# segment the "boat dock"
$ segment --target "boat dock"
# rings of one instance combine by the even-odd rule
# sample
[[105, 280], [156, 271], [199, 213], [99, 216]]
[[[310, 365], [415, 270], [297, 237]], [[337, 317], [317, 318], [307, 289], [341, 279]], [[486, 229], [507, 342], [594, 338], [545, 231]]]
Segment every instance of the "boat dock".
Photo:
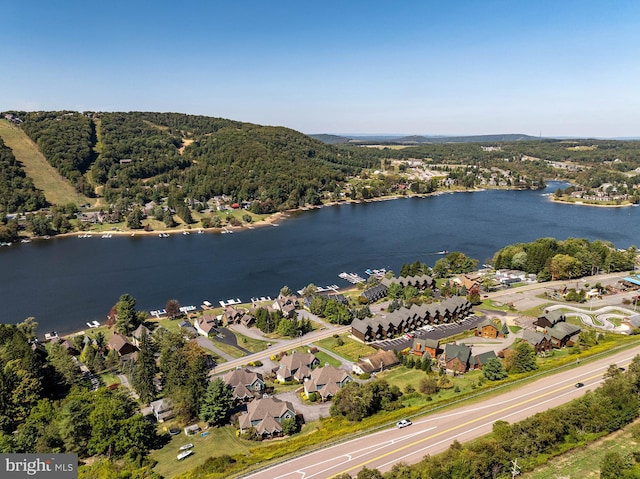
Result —
[[349, 273], [343, 272], [338, 275], [338, 276], [343, 279], [353, 284], [355, 284], [360, 283], [365, 281], [365, 279], [355, 273]]
[[229, 299], [225, 301], [221, 300], [220, 299], [219, 304], [223, 307], [236, 304], [240, 304], [243, 302], [238, 298], [236, 299]]

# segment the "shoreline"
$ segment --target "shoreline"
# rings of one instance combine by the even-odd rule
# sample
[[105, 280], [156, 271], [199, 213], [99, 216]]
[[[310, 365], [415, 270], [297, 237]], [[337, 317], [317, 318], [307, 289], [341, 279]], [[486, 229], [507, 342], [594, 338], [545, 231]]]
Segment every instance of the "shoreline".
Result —
[[602, 208], [621, 208], [633, 206], [637, 206], [638, 205], [633, 203], [617, 204], [599, 204], [589, 203], [581, 201], [568, 201], [560, 199], [554, 197], [553, 194], [549, 194], [548, 197], [550, 201], [555, 203], [562, 204], [581, 206], [593, 207]]
[[[121, 237], [154, 236], [165, 234], [171, 235], [178, 234], [198, 234], [198, 230], [204, 233], [218, 233], [233, 232], [270, 226], [279, 226], [276, 222], [285, 219], [291, 214], [299, 213], [325, 207], [396, 200], [411, 198], [427, 198], [447, 194], [481, 192], [494, 189], [492, 188], [466, 188], [468, 189], [440, 190], [429, 193], [417, 193], [407, 192], [403, 194], [392, 195], [366, 199], [355, 200], [349, 199], [329, 202], [318, 205], [311, 205], [287, 210], [274, 213], [254, 223], [244, 223], [239, 226], [229, 226], [205, 228], [201, 226], [193, 225], [182, 226], [174, 229], [160, 229], [148, 231], [141, 229], [120, 229], [84, 230], [78, 229], [71, 232], [56, 234], [48, 237], [38, 236], [22, 236], [15, 242], [18, 243], [22, 240], [45, 240], [53, 238], [68, 238], [85, 234], [89, 234], [97, 237], [108, 234]], [[522, 191], [522, 188], [497, 188], [516, 191]], [[619, 206], [631, 206], [629, 205], [615, 205]]]

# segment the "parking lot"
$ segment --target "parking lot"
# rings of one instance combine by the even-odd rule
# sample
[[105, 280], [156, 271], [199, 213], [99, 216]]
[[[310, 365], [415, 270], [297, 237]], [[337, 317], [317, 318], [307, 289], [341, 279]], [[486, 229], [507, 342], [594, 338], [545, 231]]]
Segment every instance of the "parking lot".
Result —
[[[454, 323], [441, 324], [437, 325], [432, 325], [433, 331], [428, 331], [424, 327], [411, 333], [415, 338], [426, 339], [434, 339], [438, 340], [459, 334], [474, 328], [478, 323], [482, 322], [485, 318], [472, 315], [464, 319]], [[404, 335], [397, 338], [384, 340], [373, 343], [376, 346], [384, 350], [390, 350], [394, 349], [398, 351], [402, 350], [413, 345], [413, 338], [409, 338]]]

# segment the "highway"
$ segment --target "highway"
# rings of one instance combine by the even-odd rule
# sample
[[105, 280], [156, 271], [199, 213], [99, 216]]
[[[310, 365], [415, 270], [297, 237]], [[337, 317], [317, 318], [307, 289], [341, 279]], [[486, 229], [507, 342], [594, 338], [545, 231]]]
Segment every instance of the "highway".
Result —
[[[392, 427], [309, 453], [243, 477], [254, 479], [318, 479], [329, 478], [345, 472], [355, 476], [362, 467], [376, 468], [383, 472], [390, 470], [397, 462], [414, 463], [420, 461], [426, 453], [432, 455], [446, 450], [454, 440], [464, 442], [490, 433], [494, 421], [503, 420], [514, 423], [538, 412], [558, 406], [584, 394], [588, 390], [596, 388], [603, 379], [603, 374], [612, 363], [625, 368], [634, 356], [640, 353], [640, 345], [593, 361], [589, 361], [570, 369], [546, 376], [490, 398], [431, 415], [413, 419], [413, 425], [402, 429]], [[585, 384], [580, 389], [575, 386], [578, 381]]]

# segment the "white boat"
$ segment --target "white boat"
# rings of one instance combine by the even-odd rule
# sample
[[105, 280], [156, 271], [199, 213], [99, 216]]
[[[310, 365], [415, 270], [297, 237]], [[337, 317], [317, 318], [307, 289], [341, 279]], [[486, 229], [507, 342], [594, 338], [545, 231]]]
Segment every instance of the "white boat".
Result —
[[179, 448], [180, 451], [185, 451], [190, 449], [194, 447], [195, 446], [191, 443], [184, 445]]
[[177, 455], [177, 459], [180, 460], [181, 460], [193, 454], [193, 450], [186, 450]]
[[184, 235], [188, 235], [191, 234], [187, 231], [183, 231], [182, 235], [183, 234]]

